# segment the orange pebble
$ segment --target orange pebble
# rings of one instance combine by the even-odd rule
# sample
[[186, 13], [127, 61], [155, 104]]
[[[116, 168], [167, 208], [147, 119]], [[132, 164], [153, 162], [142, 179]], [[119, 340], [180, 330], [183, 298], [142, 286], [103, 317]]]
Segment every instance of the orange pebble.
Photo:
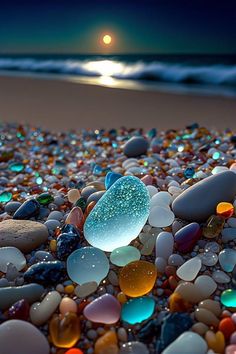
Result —
[[175, 290], [175, 289], [178, 285], [178, 283], [175, 277], [174, 276], [170, 276], [168, 280], [170, 288], [173, 290]]
[[[96, 343], [95, 344], [95, 354], [107, 354], [113, 350], [112, 353], [118, 353], [117, 338], [116, 334], [112, 331], [109, 331], [104, 334], [104, 335], [97, 339]], [[117, 347], [117, 352], [116, 350]]]
[[73, 348], [69, 349], [69, 350], [64, 353], [66, 354], [83, 354], [83, 353], [80, 349], [76, 348]]
[[57, 241], [55, 240], [51, 240], [50, 243], [50, 249], [52, 252], [56, 252], [57, 246]]
[[74, 292], [74, 286], [72, 285], [67, 285], [64, 289], [65, 293], [68, 294], [73, 294]]
[[175, 292], [169, 298], [169, 306], [170, 312], [186, 312], [190, 306], [190, 305], [188, 302], [183, 299], [181, 295]]
[[231, 334], [236, 330], [236, 327], [232, 319], [228, 317], [221, 320], [219, 324], [219, 330], [223, 333], [226, 340], [230, 338]]
[[230, 218], [234, 213], [234, 206], [230, 203], [226, 202], [222, 202], [218, 204], [216, 210], [217, 215], [221, 216], [225, 218]]
[[125, 304], [123, 303], [127, 302], [127, 298], [125, 294], [123, 292], [119, 292], [117, 295], [117, 299], [121, 304]]

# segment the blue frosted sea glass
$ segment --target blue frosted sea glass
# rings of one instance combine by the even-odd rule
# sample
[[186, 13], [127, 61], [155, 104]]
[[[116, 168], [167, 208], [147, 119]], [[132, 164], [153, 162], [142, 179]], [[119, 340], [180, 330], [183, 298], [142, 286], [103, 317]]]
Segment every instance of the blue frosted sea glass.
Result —
[[105, 178], [105, 188], [108, 189], [120, 178], [124, 176], [119, 173], [109, 172], [108, 172]]
[[80, 285], [90, 282], [95, 282], [98, 284], [107, 276], [109, 269], [109, 262], [104, 252], [97, 248], [91, 247], [84, 247], [74, 251], [67, 259], [67, 272], [71, 280]]
[[124, 176], [126, 177], [119, 178], [109, 189], [97, 203], [88, 216], [84, 225], [84, 234], [87, 241], [93, 246], [106, 251], [110, 252], [119, 247], [128, 245], [131, 241], [137, 237], [145, 224], [149, 215], [150, 199], [146, 186], [137, 177], [131, 176]]
[[139, 298], [131, 299], [123, 305], [121, 313], [121, 319], [126, 322], [133, 325], [133, 324], [140, 323], [145, 320], [149, 318], [153, 314], [155, 306], [155, 302], [152, 298], [148, 297], [141, 297]]

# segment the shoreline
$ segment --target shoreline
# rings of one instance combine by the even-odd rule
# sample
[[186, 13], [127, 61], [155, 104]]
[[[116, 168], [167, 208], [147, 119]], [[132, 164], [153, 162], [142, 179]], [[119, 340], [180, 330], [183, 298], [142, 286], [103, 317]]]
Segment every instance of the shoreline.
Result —
[[129, 128], [140, 128], [149, 129], [155, 127], [160, 130], [184, 128], [185, 126], [196, 122], [203, 126], [218, 129], [234, 129], [234, 122], [236, 114], [236, 101], [227, 97], [189, 95], [173, 93], [116, 88], [112, 88], [63, 80], [48, 78], [47, 80], [33, 77], [11, 76], [0, 75], [0, 122], [20, 122], [58, 131], [71, 129], [118, 128], [122, 126]]

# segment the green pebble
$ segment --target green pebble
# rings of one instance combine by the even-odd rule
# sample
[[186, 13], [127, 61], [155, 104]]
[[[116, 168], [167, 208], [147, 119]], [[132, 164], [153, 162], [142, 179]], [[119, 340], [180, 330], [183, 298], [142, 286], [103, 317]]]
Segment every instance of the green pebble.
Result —
[[221, 295], [221, 302], [224, 306], [231, 307], [236, 307], [236, 290], [230, 289], [226, 289], [228, 290], [223, 291]]
[[41, 205], [46, 205], [52, 202], [54, 199], [52, 195], [48, 193], [43, 193], [39, 195], [36, 199]]
[[0, 194], [0, 202], [3, 203], [9, 202], [12, 198], [12, 193], [8, 192], [4, 192]]
[[85, 211], [86, 207], [86, 200], [85, 199], [81, 197], [82, 198], [79, 198], [75, 205], [76, 206], [81, 208], [83, 212]]

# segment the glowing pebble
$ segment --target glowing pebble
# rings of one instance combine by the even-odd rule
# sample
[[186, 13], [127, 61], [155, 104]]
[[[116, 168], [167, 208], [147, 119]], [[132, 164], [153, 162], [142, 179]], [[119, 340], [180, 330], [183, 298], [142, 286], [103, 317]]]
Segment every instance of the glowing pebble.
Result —
[[140, 256], [140, 251], [136, 248], [132, 246], [122, 246], [124, 247], [115, 248], [117, 249], [113, 250], [110, 256], [110, 261], [114, 264], [122, 267], [131, 262], [139, 260], [141, 255]]
[[104, 252], [97, 248], [91, 247], [84, 247], [79, 249], [78, 249], [71, 254], [67, 259], [67, 271], [70, 279], [78, 284], [83, 285], [84, 283], [95, 282], [98, 284], [107, 276], [109, 269], [109, 262]]
[[131, 297], [138, 297], [146, 294], [151, 291], [155, 283], [157, 275], [157, 271], [155, 265], [149, 262], [145, 261], [136, 261], [128, 264], [120, 270], [119, 279], [119, 284], [122, 292], [127, 295]]
[[121, 319], [126, 322], [133, 325], [133, 324], [140, 323], [145, 320], [152, 316], [155, 306], [155, 302], [152, 298], [148, 297], [141, 297], [139, 298], [131, 299], [123, 305], [121, 315]]
[[221, 299], [220, 300], [223, 305], [229, 307], [236, 307], [236, 290], [232, 289], [228, 289], [224, 291], [223, 291], [221, 295]]
[[105, 251], [110, 252], [119, 247], [128, 245], [131, 241], [137, 237], [145, 224], [149, 215], [149, 210], [150, 198], [146, 186], [137, 178], [133, 176], [126, 176], [118, 179], [109, 189], [97, 203], [88, 216], [84, 225], [84, 234], [87, 241], [93, 246]]
[[216, 210], [217, 215], [221, 216], [225, 218], [230, 218], [234, 213], [234, 207], [231, 203], [227, 202], [222, 202], [217, 205]]

